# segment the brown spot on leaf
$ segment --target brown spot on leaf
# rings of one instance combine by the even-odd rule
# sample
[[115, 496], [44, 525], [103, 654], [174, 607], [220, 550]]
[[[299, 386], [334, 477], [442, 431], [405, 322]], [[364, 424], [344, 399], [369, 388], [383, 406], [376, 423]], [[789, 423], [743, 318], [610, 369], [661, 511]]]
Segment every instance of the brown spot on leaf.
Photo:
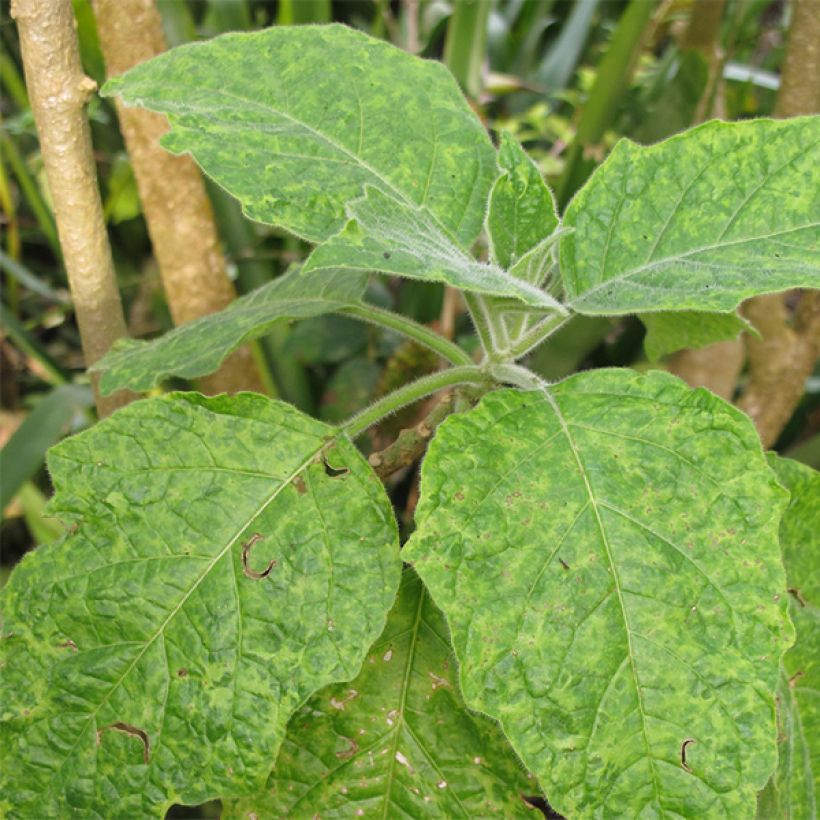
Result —
[[58, 645], [59, 648], [70, 648], [74, 652], [78, 652], [78, 648], [76, 644], [73, 640], [68, 639], [64, 642]]
[[177, 672], [177, 676], [180, 678], [185, 678], [188, 674], [188, 670], [185, 668], [180, 668]]
[[306, 494], [306, 486], [304, 480], [301, 476], [297, 476], [293, 479], [292, 483], [295, 488], [300, 495]]
[[96, 739], [97, 745], [101, 745], [101, 740], [103, 733], [109, 730], [117, 731], [138, 739], [142, 742], [143, 748], [143, 762], [148, 764], [150, 747], [149, 740], [147, 733], [143, 730], [130, 724], [122, 722], [115, 722], [97, 730], [96, 735]]
[[687, 747], [697, 742], [692, 738], [687, 738], [681, 743], [680, 753], [681, 765], [684, 770], [691, 773], [693, 771], [687, 763]]
[[797, 684], [800, 679], [805, 676], [805, 672], [801, 670], [797, 672], [789, 678], [788, 684], [790, 688], [794, 688]]
[[251, 549], [256, 543], [265, 537], [259, 533], [255, 533], [243, 544], [242, 553], [243, 574], [252, 579], [257, 580], [266, 577], [277, 564], [276, 560], [272, 559], [264, 570], [260, 572], [255, 571], [248, 566], [248, 562]]
[[793, 587], [786, 589], [795, 599], [801, 607], [806, 607], [806, 602], [804, 598], [803, 598], [800, 589]]
[[346, 749], [336, 752], [335, 754], [338, 759], [345, 761], [353, 757], [359, 749], [358, 744], [352, 739], [348, 739], [349, 745]]

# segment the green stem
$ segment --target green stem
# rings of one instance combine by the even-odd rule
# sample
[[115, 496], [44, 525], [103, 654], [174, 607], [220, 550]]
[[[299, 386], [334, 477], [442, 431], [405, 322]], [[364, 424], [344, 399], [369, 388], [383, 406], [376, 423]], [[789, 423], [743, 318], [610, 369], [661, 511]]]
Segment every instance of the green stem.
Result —
[[483, 298], [477, 294], [468, 292], [463, 292], [464, 299], [471, 316], [475, 329], [485, 354], [488, 356], [498, 348], [498, 344], [487, 306]]
[[427, 327], [411, 319], [390, 311], [367, 304], [353, 305], [342, 308], [339, 312], [377, 325], [395, 330], [403, 334], [438, 353], [441, 357], [455, 365], [473, 365], [473, 361], [468, 353], [454, 343]]
[[474, 365], [451, 368], [423, 377], [400, 388], [375, 402], [369, 407], [354, 416], [341, 426], [341, 431], [354, 439], [371, 426], [387, 416], [410, 404], [447, 387], [465, 384], [487, 384], [490, 380], [484, 370]]
[[509, 351], [507, 357], [513, 360], [520, 359], [545, 341], [562, 327], [571, 317], [560, 315], [551, 315], [534, 326], [516, 341]]
[[605, 132], [612, 124], [622, 98], [628, 87], [634, 65], [640, 50], [643, 34], [657, 4], [655, 0], [632, 0], [620, 19], [608, 50], [598, 65], [595, 81], [581, 115], [574, 140], [567, 154], [564, 170], [556, 187], [558, 202], [562, 209], [572, 196], [583, 184], [595, 166], [595, 160], [584, 155], [601, 141]]
[[481, 91], [482, 81], [481, 70], [486, 54], [490, 0], [456, 0], [448, 26], [444, 49], [444, 61], [470, 98], [477, 99]]

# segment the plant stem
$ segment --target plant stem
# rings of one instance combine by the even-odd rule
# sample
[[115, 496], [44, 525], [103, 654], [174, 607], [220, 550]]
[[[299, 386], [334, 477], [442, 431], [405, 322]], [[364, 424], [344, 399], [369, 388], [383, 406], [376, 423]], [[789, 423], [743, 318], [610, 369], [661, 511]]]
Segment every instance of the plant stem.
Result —
[[626, 92], [647, 25], [657, 4], [654, 0], [632, 0], [619, 21], [608, 50], [599, 64], [595, 81], [579, 121], [575, 138], [567, 154], [564, 170], [556, 187], [556, 196], [562, 209], [572, 196], [585, 182], [595, 165], [595, 159], [586, 155], [593, 152], [612, 122], [623, 94]]
[[[104, 221], [92, 151], [90, 130], [84, 107], [96, 84], [84, 75], [81, 67], [74, 17], [70, 0], [14, 0], [11, 12], [17, 23], [27, 84], [55, 212], [58, 231], [79, 327], [86, 366], [93, 364], [108, 350], [114, 341], [126, 335], [126, 327]], [[124, 391], [103, 397], [98, 391], [99, 375], [93, 374], [91, 379], [99, 415], [105, 416], [130, 400], [132, 395]]]
[[448, 24], [444, 52], [444, 62], [452, 72], [470, 98], [477, 99], [482, 89], [481, 69], [486, 53], [487, 34], [490, 5], [490, 0], [456, 0], [450, 20]]
[[[222, 309], [235, 299], [235, 290], [228, 276], [210, 203], [198, 168], [190, 156], [174, 156], [159, 146], [159, 138], [169, 130], [165, 116], [139, 108], [127, 108], [117, 99], [116, 104], [121, 128], [132, 164], [146, 221], [174, 323], [180, 325]], [[167, 49], [161, 18], [153, 0], [93, 0], [107, 76], [115, 76]], [[198, 381], [205, 392], [216, 393], [250, 389], [263, 392], [264, 385], [249, 348], [243, 347], [231, 354], [217, 372]]]
[[369, 427], [398, 410], [446, 387], [465, 384], [488, 384], [491, 380], [485, 371], [476, 365], [450, 368], [419, 379], [406, 385], [377, 401], [367, 408], [354, 416], [341, 426], [341, 430], [353, 439]]
[[510, 359], [515, 360], [520, 359], [540, 345], [567, 323], [573, 317], [561, 315], [551, 315], [534, 326], [518, 339], [509, 351], [508, 355]]
[[[739, 407], [752, 417], [765, 447], [772, 447], [791, 417], [805, 391], [805, 381], [811, 374], [820, 353], [820, 291], [803, 292], [791, 323], [783, 294], [758, 296], [745, 304], [744, 312], [762, 333], [762, 340], [746, 335], [749, 377], [747, 387], [738, 402]], [[775, 111], [777, 117], [787, 117], [815, 113], [820, 105], [820, 17], [816, 4], [810, 0], [795, 0], [792, 5], [793, 14]]]
[[370, 305], [349, 305], [338, 312], [378, 325], [395, 330], [438, 353], [441, 357], [455, 365], [473, 365], [473, 361], [468, 353], [460, 347], [429, 328], [411, 319], [396, 313]]

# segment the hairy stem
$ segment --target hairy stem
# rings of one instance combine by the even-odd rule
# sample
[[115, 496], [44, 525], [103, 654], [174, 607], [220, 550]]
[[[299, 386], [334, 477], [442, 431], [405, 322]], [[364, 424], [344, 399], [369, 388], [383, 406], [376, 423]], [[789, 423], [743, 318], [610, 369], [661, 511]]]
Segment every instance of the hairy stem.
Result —
[[[172, 155], [159, 146], [159, 138], [169, 130], [164, 116], [139, 108], [127, 108], [117, 99], [116, 105], [122, 131], [132, 164], [147, 225], [174, 323], [179, 325], [225, 308], [235, 297], [235, 290], [228, 276], [211, 207], [200, 172], [190, 157]], [[99, 35], [108, 76], [115, 76], [165, 51], [167, 47], [161, 19], [153, 0], [94, 0]], [[231, 354], [216, 373], [199, 380], [200, 386], [208, 393], [231, 392], [246, 389], [261, 391], [265, 388], [249, 348], [244, 347]]]
[[561, 315], [551, 315], [535, 325], [520, 337], [509, 350], [509, 358], [516, 360], [521, 358], [539, 346], [568, 322], [572, 317]]
[[[71, 0], [13, 0], [11, 12], [17, 23], [27, 84], [54, 208], [60, 242], [80, 332], [86, 366], [90, 366], [106, 353], [114, 341], [126, 335], [126, 327], [103, 216], [92, 151], [90, 130], [84, 107], [96, 84], [82, 72]], [[103, 397], [98, 390], [99, 375], [91, 376], [99, 416], [107, 415], [130, 400], [132, 395], [124, 391]]]
[[339, 312], [377, 325], [395, 330], [436, 352], [447, 361], [455, 365], [472, 365], [473, 362], [469, 354], [460, 347], [429, 328], [413, 320], [396, 313], [370, 305], [350, 305]]
[[406, 406], [447, 387], [466, 384], [486, 385], [492, 381], [484, 370], [475, 365], [451, 368], [419, 379], [398, 389], [392, 393], [378, 400], [369, 407], [354, 416], [341, 426], [341, 430], [349, 436], [355, 438], [371, 426], [392, 413]]

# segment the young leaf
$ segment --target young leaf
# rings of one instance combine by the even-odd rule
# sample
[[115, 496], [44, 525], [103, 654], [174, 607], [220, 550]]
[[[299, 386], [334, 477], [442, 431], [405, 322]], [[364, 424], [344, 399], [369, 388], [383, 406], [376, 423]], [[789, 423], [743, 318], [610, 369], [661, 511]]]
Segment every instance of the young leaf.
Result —
[[316, 272], [324, 268], [382, 272], [418, 279], [442, 282], [461, 289], [487, 294], [514, 297], [530, 305], [550, 305], [555, 302], [548, 294], [507, 274], [496, 265], [480, 263], [455, 243], [436, 223], [429, 211], [402, 203], [376, 188], [367, 187], [365, 197], [350, 204], [349, 211], [353, 218], [341, 232], [316, 248], [304, 265], [305, 272]]
[[730, 312], [746, 297], [797, 287], [820, 287], [820, 151], [820, 116], [787, 120], [758, 120], [736, 123], [710, 122], [653, 146], [643, 147], [622, 139], [567, 208], [563, 224], [576, 230], [561, 239], [560, 258], [562, 277], [572, 308], [583, 314], [600, 315], [683, 310]]
[[818, 559], [818, 539], [820, 535], [820, 474], [805, 465], [769, 453], [769, 462], [781, 483], [791, 491], [791, 501], [783, 517], [780, 533], [790, 601], [790, 611], [797, 633], [796, 643], [783, 657], [778, 695], [778, 768], [759, 800], [758, 817], [814, 818], [817, 814], [817, 803], [820, 787], [820, 565]]
[[517, 141], [508, 132], [501, 132], [501, 143], [498, 153], [498, 164], [502, 172], [491, 190], [486, 223], [493, 257], [502, 268], [509, 269], [524, 255], [552, 233], [558, 225], [555, 202], [538, 169]]
[[179, 47], [138, 66], [105, 84], [104, 95], [120, 94], [124, 102], [168, 114], [173, 131], [162, 141], [172, 152], [190, 152], [206, 173], [239, 199], [250, 218], [282, 226], [311, 242], [321, 242], [338, 232], [347, 220], [344, 206], [370, 185], [409, 205], [425, 206], [437, 221], [463, 245], [469, 247], [482, 226], [487, 195], [495, 175], [495, 153], [485, 131], [443, 64], [420, 60], [388, 44], [339, 25], [317, 27], [277, 27], [253, 33], [223, 35], [206, 42]]
[[537, 793], [537, 786], [524, 772], [497, 726], [483, 716], [468, 713], [459, 694], [456, 667], [442, 615], [431, 602], [414, 572], [406, 571], [398, 599], [384, 632], [370, 650], [358, 679], [320, 691], [291, 720], [288, 733], [264, 792], [226, 806], [225, 818], [318, 816], [325, 817], [516, 817], [533, 815], [520, 796]]
[[737, 313], [707, 313], [695, 311], [648, 313], [639, 316], [647, 331], [644, 341], [644, 348], [650, 361], [654, 362], [667, 355], [685, 348], [701, 348], [716, 342], [736, 339], [744, 331], [759, 335], [753, 325]]
[[756, 432], [747, 417], [705, 390], [692, 391], [669, 374], [598, 370], [574, 376], [546, 392], [498, 391], [487, 396], [473, 411], [448, 419], [437, 432], [423, 465], [417, 528], [402, 556], [413, 563], [450, 624], [466, 705], [496, 718], [525, 764], [539, 779], [553, 808], [567, 816], [623, 816], [740, 817], [752, 812], [756, 793], [775, 766], [773, 699], [780, 656], [792, 639], [776, 530], [786, 498], [765, 461]]
[[355, 275], [345, 271], [323, 271], [320, 276], [295, 269], [285, 275], [238, 299], [224, 310], [193, 321], [174, 329], [153, 341], [122, 340], [90, 369], [102, 372], [101, 389], [107, 394], [126, 387], [138, 391], [145, 391], [171, 376], [191, 379], [214, 372], [230, 352], [244, 344], [265, 334], [279, 321], [309, 318], [332, 311], [359, 301], [366, 285], [366, 275]]
[[65, 540], [27, 555], [2, 592], [3, 620], [0, 738], [3, 804], [24, 816], [157, 816], [173, 802], [196, 804], [218, 796], [237, 796], [261, 789], [293, 713], [317, 688], [356, 676], [368, 645], [381, 633], [399, 581], [400, 563], [395, 522], [383, 487], [350, 441], [291, 407], [255, 394], [210, 398], [187, 392], [138, 402], [53, 449], [48, 462], [57, 492], [51, 511], [73, 526]]

